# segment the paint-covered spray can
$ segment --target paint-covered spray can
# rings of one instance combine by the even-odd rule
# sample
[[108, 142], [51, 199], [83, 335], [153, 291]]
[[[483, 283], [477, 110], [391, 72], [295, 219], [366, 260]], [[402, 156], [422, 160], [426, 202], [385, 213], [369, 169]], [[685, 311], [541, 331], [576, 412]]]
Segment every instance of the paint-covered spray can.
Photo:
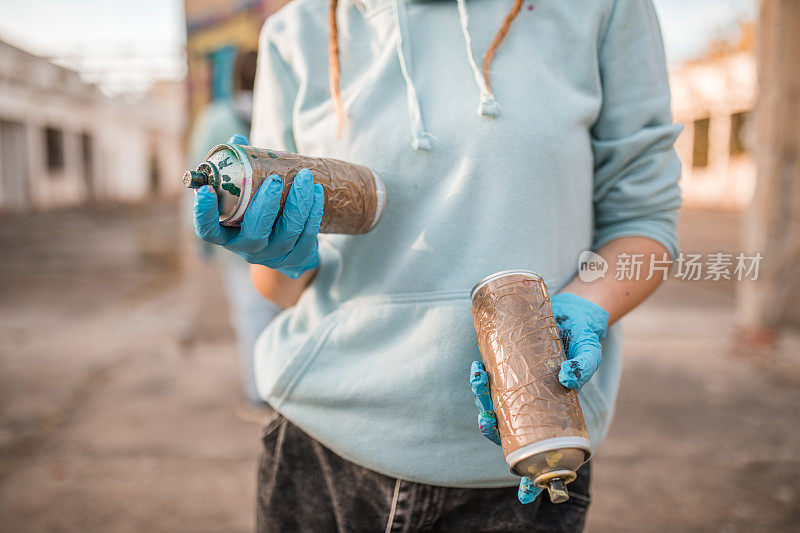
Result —
[[565, 485], [575, 479], [577, 469], [591, 456], [588, 434], [576, 392], [563, 386], [558, 379], [561, 362], [565, 359], [564, 348], [554, 319], [546, 286], [541, 276], [531, 271], [515, 270], [495, 273], [477, 283], [471, 293], [471, 309], [483, 361], [488, 375], [504, 456], [514, 474], [531, 478], [538, 487], [547, 488], [554, 503], [566, 501], [569, 497]]
[[382, 180], [367, 167], [327, 158], [319, 158], [237, 144], [224, 144], [213, 147], [195, 171], [187, 171], [184, 175], [184, 184], [189, 188], [198, 188], [204, 185], [211, 185], [217, 193], [219, 201], [220, 223], [226, 226], [239, 226], [246, 210], [260, 185], [271, 175], [278, 174], [283, 180], [282, 208], [296, 174], [305, 167], [312, 172], [314, 181], [323, 187], [325, 199], [320, 233], [361, 234], [368, 232], [376, 225], [382, 214], [386, 203], [386, 194]]

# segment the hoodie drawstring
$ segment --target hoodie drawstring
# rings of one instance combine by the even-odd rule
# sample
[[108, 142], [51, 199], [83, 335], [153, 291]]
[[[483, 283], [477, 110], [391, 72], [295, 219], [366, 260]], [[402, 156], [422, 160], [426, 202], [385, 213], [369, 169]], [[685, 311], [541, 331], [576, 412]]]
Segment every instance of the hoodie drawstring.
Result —
[[500, 110], [499, 105], [496, 101], [485, 80], [474, 58], [471, 37], [468, 26], [469, 20], [465, 0], [457, 0], [457, 5], [461, 27], [465, 42], [468, 59], [476, 84], [480, 92], [480, 103], [478, 109], [478, 113], [483, 116], [497, 116]]
[[[433, 137], [425, 128], [418, 94], [412, 79], [412, 68], [406, 0], [393, 0], [392, 4], [394, 17], [394, 22], [397, 32], [396, 52], [406, 88], [407, 110], [411, 124], [413, 148], [417, 150], [431, 150]], [[500, 108], [491, 90], [489, 79], [489, 68], [496, 51], [508, 32], [512, 23], [521, 10], [524, 0], [514, 0], [514, 4], [486, 53], [484, 58], [483, 71], [479, 69], [474, 57], [469, 29], [469, 19], [466, 6], [466, 0], [457, 0], [460, 23], [466, 46], [469, 65], [480, 94], [479, 115], [495, 117], [499, 114]], [[329, 0], [329, 22], [331, 34], [329, 40], [331, 98], [334, 102], [338, 121], [338, 132], [340, 132], [345, 115], [339, 84], [340, 73], [336, 11], [338, 0]]]
[[412, 135], [412, 145], [414, 149], [428, 151], [432, 146], [432, 137], [425, 129], [418, 96], [410, 73], [412, 66], [410, 52], [407, 48], [408, 38], [406, 0], [394, 0], [393, 8], [395, 23], [398, 34], [396, 48], [402, 74], [406, 86], [408, 115], [411, 121]]

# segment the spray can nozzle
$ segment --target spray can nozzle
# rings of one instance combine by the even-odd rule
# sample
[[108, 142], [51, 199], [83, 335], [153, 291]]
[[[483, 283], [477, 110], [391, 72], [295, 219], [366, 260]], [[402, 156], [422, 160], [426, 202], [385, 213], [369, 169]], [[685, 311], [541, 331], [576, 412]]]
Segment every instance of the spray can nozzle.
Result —
[[208, 177], [205, 173], [193, 171], [187, 171], [184, 175], [183, 181], [185, 186], [188, 188], [197, 189], [208, 183]]
[[554, 478], [556, 479], [551, 480], [547, 485], [548, 492], [552, 503], [556, 504], [565, 502], [569, 499], [569, 495], [566, 488], [563, 480], [559, 478]]
[[183, 180], [184, 184], [187, 188], [198, 189], [205, 185], [209, 185], [217, 190], [219, 186], [219, 174], [217, 169], [212, 163], [205, 161], [199, 165], [195, 171], [187, 171], [184, 175]]
[[[562, 469], [543, 473], [534, 479], [534, 485], [542, 489], [547, 489], [551, 502], [555, 504], [562, 503], [568, 501], [570, 496], [565, 484], [572, 482], [576, 479], [576, 475], [575, 471], [568, 469]], [[576, 451], [584, 451], [576, 449]]]

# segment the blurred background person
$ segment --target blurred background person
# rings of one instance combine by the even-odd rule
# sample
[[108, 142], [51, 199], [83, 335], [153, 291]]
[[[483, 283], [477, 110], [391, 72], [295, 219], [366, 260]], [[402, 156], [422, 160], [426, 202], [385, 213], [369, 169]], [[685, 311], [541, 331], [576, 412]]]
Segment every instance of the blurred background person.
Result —
[[[188, 147], [187, 168], [195, 168], [213, 146], [225, 143], [233, 136], [249, 134], [252, 114], [253, 89], [256, 66], [256, 51], [240, 52], [235, 46], [224, 45], [208, 53], [208, 60], [211, 67], [211, 100], [198, 114], [188, 136]], [[240, 364], [246, 397], [254, 404], [265, 405], [258, 395], [255, 385], [253, 369], [253, 349], [257, 336], [282, 309], [280, 305], [264, 297], [257, 292], [250, 280], [248, 264], [235, 254], [225, 251], [215, 252], [214, 248], [197, 239], [191, 239], [196, 242], [199, 253], [204, 260], [217, 259], [222, 267], [226, 290], [231, 312], [231, 322], [237, 334]], [[195, 315], [206, 312], [201, 305], [189, 310], [193, 315], [183, 327], [191, 327], [196, 324], [203, 324]], [[191, 211], [192, 200], [190, 195], [185, 195], [184, 204], [187, 213]], [[189, 291], [203, 291], [202, 280]], [[192, 336], [198, 333], [192, 329], [181, 333], [185, 336]], [[242, 142], [234, 138], [233, 142]]]

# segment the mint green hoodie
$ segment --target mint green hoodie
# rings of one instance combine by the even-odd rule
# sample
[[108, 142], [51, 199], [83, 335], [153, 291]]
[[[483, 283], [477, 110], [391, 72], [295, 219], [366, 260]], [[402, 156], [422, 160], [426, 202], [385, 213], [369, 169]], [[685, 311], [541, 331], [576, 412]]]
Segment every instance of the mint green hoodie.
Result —
[[[469, 290], [483, 276], [506, 269], [529, 269], [541, 273], [553, 293], [576, 275], [579, 254], [623, 236], [646, 236], [662, 243], [675, 256], [680, 166], [672, 145], [680, 129], [672, 124], [664, 56], [657, 19], [650, 0], [527, 0], [492, 62], [490, 94], [476, 68], [514, 2], [510, 0], [417, 1], [411, 0], [340, 0], [341, 89], [348, 117], [340, 139], [328, 84], [328, 13], [326, 0], [296, 0], [268, 19], [261, 36], [251, 144], [343, 160], [370, 166], [386, 183], [388, 206], [378, 226], [366, 236], [320, 236], [321, 268], [296, 306], [280, 315], [261, 335], [255, 353], [258, 386], [262, 397], [306, 432], [349, 461], [393, 477], [443, 486], [491, 487], [515, 484], [499, 448], [480, 434], [468, 378], [471, 361], [480, 359], [470, 311]], [[605, 340], [601, 367], [579, 394], [593, 449], [603, 440], [611, 419], [621, 371], [620, 328], [614, 325]]]

